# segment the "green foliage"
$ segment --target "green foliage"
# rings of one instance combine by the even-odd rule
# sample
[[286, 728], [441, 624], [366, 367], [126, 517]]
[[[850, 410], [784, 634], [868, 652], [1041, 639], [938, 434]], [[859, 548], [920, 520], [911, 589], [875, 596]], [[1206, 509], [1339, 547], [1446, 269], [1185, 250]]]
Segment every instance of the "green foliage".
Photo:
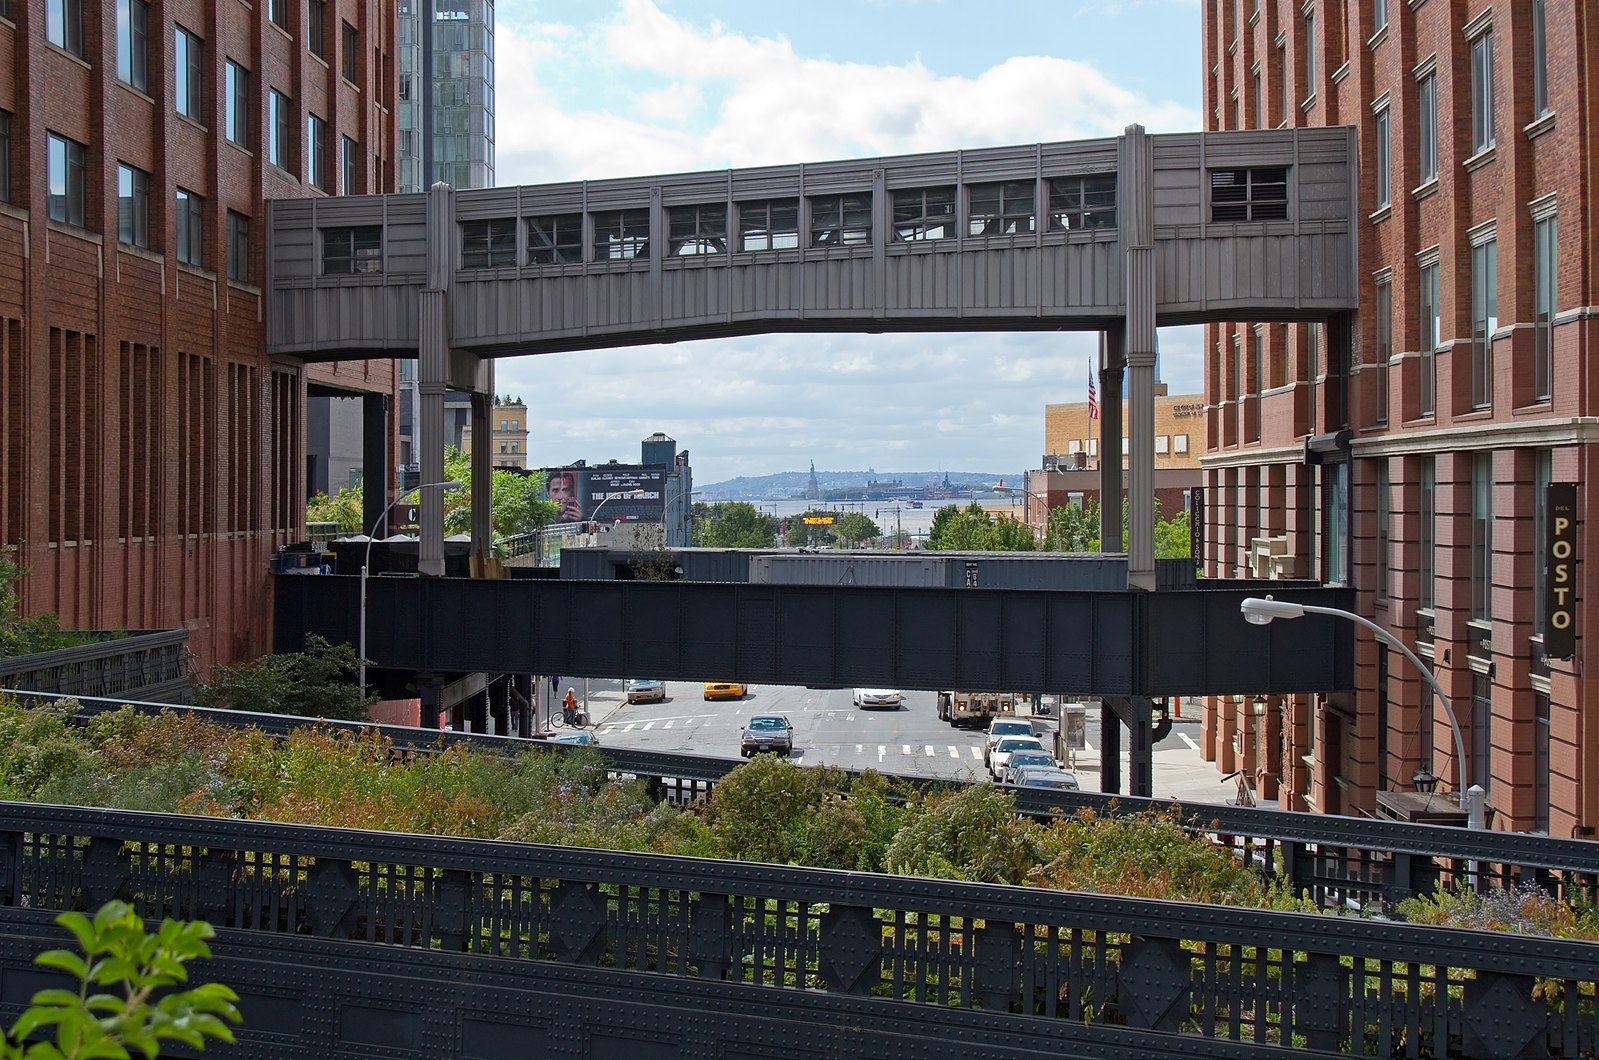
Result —
[[667, 548], [665, 527], [655, 523], [641, 523], [632, 527], [632, 556], [627, 565], [634, 580], [655, 581], [669, 581], [678, 579], [677, 561], [673, 551]]
[[789, 547], [810, 547], [830, 545], [832, 541], [831, 526], [818, 524], [806, 524], [805, 518], [837, 517], [837, 513], [821, 509], [809, 509], [799, 515], [785, 519], [786, 528], [783, 534], [784, 544]]
[[0, 558], [0, 657], [13, 657], [97, 642], [106, 638], [98, 634], [61, 630], [58, 615], [48, 612], [26, 617], [20, 615], [20, 597], [18, 586], [29, 571], [7, 559]]
[[202, 1051], [208, 1038], [231, 1042], [235, 1039], [227, 1023], [240, 1021], [235, 992], [217, 982], [175, 992], [169, 988], [188, 982], [187, 963], [212, 956], [206, 940], [215, 934], [208, 922], [164, 920], [153, 935], [128, 905], [114, 900], [99, 909], [91, 919], [78, 912], [62, 913], [55, 921], [75, 935], [84, 955], [67, 950], [49, 950], [34, 959], [37, 965], [63, 972], [77, 980], [77, 990], [51, 989], [39, 990], [0, 1044], [0, 1056], [7, 1060], [78, 1060], [130, 1057], [135, 1051], [150, 1060], [160, 1055], [163, 1042], [175, 1042]]
[[245, 711], [284, 714], [344, 720], [362, 720], [371, 701], [357, 686], [358, 662], [354, 649], [349, 644], [332, 645], [316, 634], [307, 635], [305, 651], [264, 656], [253, 662], [215, 668], [211, 682], [198, 685], [195, 699], [200, 705]]
[[[553, 521], [558, 507], [542, 497], [546, 476], [541, 472], [526, 474], [507, 468], [498, 468], [491, 473], [491, 524], [494, 538], [499, 539], [540, 529]], [[469, 533], [471, 529], [471, 456], [449, 446], [445, 456], [445, 479], [463, 483], [463, 490], [444, 494], [444, 524], [447, 535]]]
[[[1051, 508], [1045, 530], [1044, 547], [1052, 551], [1073, 552], [1099, 552], [1100, 530], [1100, 505], [1096, 499], [1086, 497], [1081, 505], [1065, 505]], [[1161, 519], [1161, 508], [1157, 497], [1155, 508], [1154, 545], [1156, 558], [1184, 558], [1190, 556], [1189, 515], [1185, 510], [1169, 520]], [[1122, 506], [1122, 552], [1128, 549], [1128, 503], [1124, 496]]]
[[832, 529], [835, 537], [846, 547], [853, 547], [882, 536], [882, 531], [873, 520], [858, 512], [846, 512], [838, 517]]
[[364, 491], [362, 483], [353, 487], [342, 488], [332, 497], [324, 493], [318, 493], [307, 503], [306, 522], [336, 522], [339, 534], [359, 534], [365, 532], [364, 519]]
[[1444, 891], [1402, 900], [1395, 911], [1405, 920], [1414, 923], [1593, 941], [1599, 940], [1599, 910], [1591, 905], [1571, 906], [1552, 896], [1535, 885], [1528, 883], [1517, 887], [1476, 893], [1470, 890]]
[[0, 798], [18, 801], [36, 801], [42, 790], [64, 778], [82, 774], [89, 756], [87, 748], [71, 727], [70, 720], [80, 707], [76, 700], [63, 700], [44, 708], [24, 709], [8, 697], [0, 697]]
[[1033, 822], [1017, 820], [1014, 797], [989, 783], [977, 783], [956, 792], [930, 799], [920, 811], [911, 815], [887, 849], [885, 862], [889, 872], [983, 882], [1021, 884], [1044, 851], [1042, 828]]
[[1036, 544], [1032, 529], [1013, 516], [1005, 515], [996, 518], [985, 511], [974, 501], [965, 510], [954, 506], [943, 507], [936, 513], [929, 533], [927, 545], [928, 549], [962, 551], [1035, 551]]
[[740, 859], [850, 869], [862, 868], [880, 861], [882, 847], [897, 817], [887, 809], [881, 778], [868, 783], [861, 803], [846, 797], [846, 775], [834, 768], [797, 766], [781, 756], [762, 754], [731, 772], [716, 786], [705, 816], [710, 832], [723, 856]]
[[774, 517], [760, 512], [748, 502], [726, 502], [709, 507], [700, 543], [707, 547], [724, 548], [770, 548], [776, 544], [777, 523]]

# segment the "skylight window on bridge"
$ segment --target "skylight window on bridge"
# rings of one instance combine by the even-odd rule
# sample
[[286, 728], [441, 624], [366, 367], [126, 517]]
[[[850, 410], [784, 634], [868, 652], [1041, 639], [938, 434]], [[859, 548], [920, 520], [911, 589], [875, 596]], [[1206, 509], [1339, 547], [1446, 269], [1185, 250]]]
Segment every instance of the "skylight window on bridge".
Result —
[[1116, 226], [1117, 181], [1115, 174], [1097, 174], [1082, 176], [1058, 177], [1049, 178], [1049, 231], [1075, 231], [1081, 229], [1112, 228]]
[[582, 215], [577, 213], [531, 217], [527, 218], [528, 238], [528, 265], [580, 263], [582, 259]]
[[812, 218], [811, 225], [811, 246], [818, 247], [870, 244], [872, 237], [870, 194], [847, 194], [843, 195], [813, 197], [810, 201]]
[[339, 227], [322, 229], [322, 271], [324, 275], [345, 275], [379, 273], [383, 272], [382, 251], [382, 225]]
[[740, 250], [745, 251], [795, 249], [799, 247], [798, 199], [782, 199], [738, 204]]
[[971, 185], [968, 235], [973, 236], [988, 236], [1029, 234], [1035, 231], [1036, 184], [1033, 180]]
[[727, 210], [725, 204], [707, 205], [673, 206], [668, 208], [669, 254], [673, 256], [684, 256], [726, 253], [727, 249]]
[[516, 220], [512, 218], [486, 220], [466, 221], [461, 222], [462, 240], [462, 269], [505, 267], [516, 266]]
[[892, 232], [895, 241], [906, 242], [953, 238], [956, 233], [955, 188], [951, 187], [920, 189], [902, 189], [893, 191], [893, 211]]
[[1278, 220], [1287, 220], [1287, 167], [1266, 167], [1262, 168], [1218, 170], [1211, 170], [1212, 223]]
[[593, 215], [594, 231], [594, 260], [598, 262], [647, 258], [649, 254], [649, 209], [601, 212]]

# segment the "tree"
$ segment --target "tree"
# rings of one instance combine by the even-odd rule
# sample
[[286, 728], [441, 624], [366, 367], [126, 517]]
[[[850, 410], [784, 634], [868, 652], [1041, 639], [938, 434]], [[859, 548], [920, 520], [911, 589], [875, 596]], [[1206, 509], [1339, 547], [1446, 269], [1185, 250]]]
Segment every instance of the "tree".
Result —
[[703, 544], [709, 547], [726, 548], [769, 548], [775, 545], [777, 529], [776, 518], [760, 512], [748, 502], [727, 502], [715, 505], [710, 509], [708, 525], [705, 526]]
[[[1098, 552], [1099, 548], [1100, 505], [1096, 499], [1086, 498], [1081, 505], [1058, 506], [1051, 509], [1044, 536], [1044, 548], [1067, 552]], [[1163, 520], [1160, 515], [1161, 510], [1158, 498], [1155, 502], [1155, 554], [1157, 558], [1185, 558], [1190, 555], [1189, 514], [1184, 510], [1169, 520]], [[1124, 496], [1122, 506], [1122, 551], [1128, 551], [1127, 513], [1129, 504]]]
[[353, 487], [341, 488], [336, 495], [330, 498], [328, 494], [318, 492], [308, 503], [306, 516], [307, 522], [331, 522], [336, 524], [340, 534], [357, 534], [365, 532], [364, 519], [364, 488], [359, 484]]
[[953, 506], [942, 507], [936, 514], [928, 537], [928, 549], [963, 551], [1036, 551], [1036, 543], [1031, 527], [1006, 514], [997, 520], [973, 502], [964, 510]]
[[854, 547], [865, 541], [875, 539], [882, 536], [882, 532], [876, 523], [862, 513], [854, 512], [846, 512], [838, 517], [832, 529], [835, 537], [847, 547]]
[[332, 645], [316, 634], [307, 635], [305, 652], [266, 655], [255, 661], [215, 668], [211, 682], [201, 684], [195, 692], [198, 705], [252, 712], [283, 714], [343, 720], [365, 720], [367, 706], [376, 700], [365, 696], [357, 685], [358, 659], [350, 644]]

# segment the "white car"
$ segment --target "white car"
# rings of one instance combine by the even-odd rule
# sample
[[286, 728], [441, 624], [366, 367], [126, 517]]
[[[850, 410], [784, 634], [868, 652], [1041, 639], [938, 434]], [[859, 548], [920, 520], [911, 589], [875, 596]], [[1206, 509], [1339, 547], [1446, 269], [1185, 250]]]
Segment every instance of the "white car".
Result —
[[854, 688], [853, 693], [853, 703], [856, 707], [864, 709], [880, 707], [897, 710], [902, 704], [902, 693], [898, 690], [888, 689]]
[[1009, 717], [1001, 717], [992, 721], [986, 735], [984, 753], [985, 765], [990, 765], [990, 755], [994, 747], [1002, 738], [1010, 736], [1034, 736], [1032, 725], [1028, 720]]
[[1012, 753], [1021, 750], [1029, 750], [1048, 753], [1047, 749], [1038, 737], [1028, 736], [1007, 736], [1000, 739], [989, 753], [989, 765], [992, 776], [997, 781], [1003, 776]]

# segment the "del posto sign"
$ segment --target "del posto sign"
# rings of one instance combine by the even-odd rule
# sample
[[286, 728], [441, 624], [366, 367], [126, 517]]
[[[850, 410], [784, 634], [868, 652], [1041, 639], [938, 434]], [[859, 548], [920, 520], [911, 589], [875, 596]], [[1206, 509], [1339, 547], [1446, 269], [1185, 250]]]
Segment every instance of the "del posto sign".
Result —
[[1576, 580], [1577, 488], [1575, 483], [1549, 483], [1546, 488], [1547, 529], [1545, 547], [1546, 592], [1545, 611], [1547, 618], [1544, 634], [1544, 654], [1551, 658], [1572, 658], [1575, 653]]

